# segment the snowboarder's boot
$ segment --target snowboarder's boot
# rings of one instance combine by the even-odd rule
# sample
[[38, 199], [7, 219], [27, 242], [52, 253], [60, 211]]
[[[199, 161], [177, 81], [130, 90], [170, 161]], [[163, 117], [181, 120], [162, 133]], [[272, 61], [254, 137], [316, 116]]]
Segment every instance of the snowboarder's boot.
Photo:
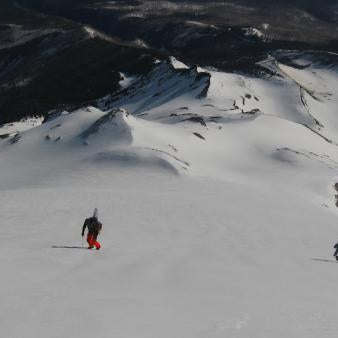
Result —
[[93, 249], [93, 246], [89, 246], [88, 248], [89, 250]]

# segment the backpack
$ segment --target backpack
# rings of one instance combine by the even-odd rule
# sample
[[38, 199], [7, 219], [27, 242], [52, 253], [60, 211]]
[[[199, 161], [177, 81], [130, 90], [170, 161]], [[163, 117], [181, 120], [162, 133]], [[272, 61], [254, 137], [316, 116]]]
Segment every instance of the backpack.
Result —
[[88, 232], [91, 233], [97, 234], [101, 231], [102, 227], [102, 223], [99, 222], [96, 218], [92, 217], [86, 220], [86, 221], [88, 229]]

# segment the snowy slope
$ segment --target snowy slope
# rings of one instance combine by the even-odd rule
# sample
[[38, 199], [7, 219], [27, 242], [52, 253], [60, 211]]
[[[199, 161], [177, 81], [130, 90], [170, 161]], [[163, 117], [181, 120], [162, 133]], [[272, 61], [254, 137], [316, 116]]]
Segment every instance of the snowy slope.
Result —
[[17, 133], [19, 133], [32, 128], [36, 126], [41, 125], [43, 121], [43, 118], [39, 117], [30, 117], [32, 118], [27, 118], [17, 122], [5, 124], [0, 126], [0, 138], [6, 138]]
[[[146, 77], [134, 79], [126, 88], [100, 101], [100, 109], [89, 107], [70, 113], [65, 112], [40, 125], [0, 141], [0, 211], [3, 220], [0, 253], [2, 271], [1, 285], [0, 326], [5, 337], [104, 337], [138, 338], [302, 337], [335, 337], [338, 327], [336, 316], [338, 270], [332, 256], [337, 233], [335, 200], [338, 164], [336, 115], [338, 74], [335, 69], [313, 65], [300, 69], [268, 59], [264, 65], [277, 72], [271, 78], [257, 78], [186, 67], [173, 59], [171, 63], [158, 63]], [[100, 238], [103, 248], [100, 252], [83, 250], [80, 235], [83, 219], [89, 215], [98, 206], [104, 229]]]

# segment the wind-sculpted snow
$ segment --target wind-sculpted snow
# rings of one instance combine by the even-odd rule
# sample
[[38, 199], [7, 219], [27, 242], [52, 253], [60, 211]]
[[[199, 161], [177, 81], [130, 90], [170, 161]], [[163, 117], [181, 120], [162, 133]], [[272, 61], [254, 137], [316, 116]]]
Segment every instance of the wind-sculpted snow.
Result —
[[154, 172], [158, 170], [174, 174], [178, 174], [178, 171], [173, 164], [171, 164], [171, 156], [169, 154], [169, 161], [167, 156], [159, 156], [156, 150], [151, 149], [139, 148], [140, 149], [134, 148], [136, 149], [121, 149], [103, 152], [97, 154], [85, 160], [94, 165], [98, 168], [111, 165], [116, 168], [129, 169], [138, 167], [138, 168], [150, 170]]
[[[336, 114], [337, 100], [337, 73], [335, 67], [309, 62], [299, 58], [292, 63], [272, 55], [262, 66], [270, 69], [258, 77], [188, 67], [173, 58], [170, 63], [157, 63], [149, 74], [122, 85], [127, 87], [99, 101], [99, 109], [90, 106], [52, 115], [41, 124], [26, 130], [14, 124], [11, 134], [0, 140], [0, 212], [1, 216], [0, 257], [3, 272], [0, 282], [0, 333], [6, 337], [64, 337], [183, 338], [228, 337], [253, 338], [334, 338], [338, 330], [335, 291], [338, 275], [332, 247], [337, 240], [338, 122]], [[99, 239], [102, 243], [102, 251], [79, 250], [84, 246], [80, 234], [84, 218], [92, 214], [93, 207], [98, 207], [103, 229]]]
[[128, 117], [125, 111], [121, 110], [113, 110], [105, 115], [94, 123], [94, 124], [78, 136], [85, 141], [87, 145], [93, 142], [97, 143], [101, 141], [104, 144], [105, 141], [111, 139], [115, 142], [120, 143], [124, 143], [128, 144], [132, 143], [133, 137], [131, 128], [128, 123]]
[[[303, 116], [295, 121], [305, 125], [319, 135], [331, 142], [337, 143], [338, 139], [336, 134], [338, 123], [336, 111], [337, 111], [338, 95], [337, 89], [338, 81], [338, 56], [326, 53], [315, 53], [312, 55], [309, 53], [302, 53], [290, 52], [284, 56], [277, 55], [281, 59], [286, 63], [278, 62], [274, 57], [261, 64], [268, 68], [280, 77], [291, 87], [297, 96], [298, 104], [296, 104], [301, 106], [296, 110]], [[294, 120], [294, 117], [287, 117]], [[295, 112], [294, 108], [291, 113]]]

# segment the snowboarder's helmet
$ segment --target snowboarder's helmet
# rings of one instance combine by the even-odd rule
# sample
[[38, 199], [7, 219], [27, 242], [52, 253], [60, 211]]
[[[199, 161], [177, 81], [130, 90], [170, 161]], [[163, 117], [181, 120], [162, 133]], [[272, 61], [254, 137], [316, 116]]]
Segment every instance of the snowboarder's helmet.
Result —
[[96, 207], [94, 210], [93, 217], [97, 219], [98, 219], [98, 210]]

